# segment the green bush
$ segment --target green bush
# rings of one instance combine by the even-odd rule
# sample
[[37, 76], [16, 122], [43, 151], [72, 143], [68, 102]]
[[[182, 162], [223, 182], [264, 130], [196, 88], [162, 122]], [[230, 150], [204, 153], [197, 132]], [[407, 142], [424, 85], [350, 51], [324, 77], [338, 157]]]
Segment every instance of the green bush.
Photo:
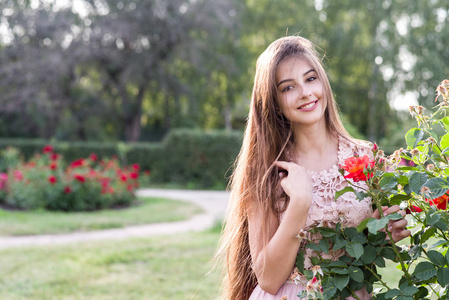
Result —
[[[30, 159], [35, 153], [39, 153], [45, 145], [51, 144], [56, 152], [60, 153], [66, 161], [73, 161], [94, 153], [100, 158], [112, 157], [117, 156], [121, 161], [122, 165], [139, 164], [142, 170], [151, 170], [151, 182], [158, 184], [174, 184], [193, 188], [206, 189], [210, 188], [219, 189], [225, 188], [227, 184], [227, 177], [230, 173], [230, 168], [238, 153], [241, 146], [241, 132], [212, 131], [206, 131], [187, 129], [179, 129], [169, 133], [161, 143], [127, 143], [63, 142], [34, 139], [0, 139], [0, 149], [4, 150], [11, 146], [18, 148], [25, 159]], [[6, 172], [9, 165], [14, 163], [10, 158], [8, 162], [6, 156], [0, 155], [0, 171]]]
[[69, 163], [63, 160], [59, 153], [55, 152], [52, 146], [46, 146], [41, 153], [37, 153], [29, 160], [22, 161], [14, 167], [9, 167], [7, 173], [0, 173], [0, 181], [1, 201], [11, 207], [23, 209], [41, 209], [65, 211], [87, 211], [122, 206], [128, 206], [135, 198], [134, 191], [144, 179], [140, 176], [140, 167], [137, 163], [127, 167], [120, 167], [116, 159], [98, 161], [98, 155], [92, 154], [87, 159], [82, 158]]

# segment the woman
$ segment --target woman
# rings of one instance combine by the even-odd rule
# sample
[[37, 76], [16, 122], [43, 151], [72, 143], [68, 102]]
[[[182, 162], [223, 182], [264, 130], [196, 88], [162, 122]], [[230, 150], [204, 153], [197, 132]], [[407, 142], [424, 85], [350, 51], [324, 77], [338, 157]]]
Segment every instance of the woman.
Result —
[[[224, 285], [225, 299], [280, 299], [285, 296], [289, 299], [297, 299], [297, 293], [306, 287], [289, 280], [301, 242], [297, 237], [299, 232], [315, 225], [334, 226], [338, 221], [345, 226], [355, 226], [373, 214], [369, 198], [359, 202], [352, 193], [346, 193], [335, 202], [335, 191], [342, 189], [347, 183], [336, 167], [356, 151], [361, 155], [372, 155], [366, 142], [355, 141], [351, 138], [342, 125], [327, 77], [312, 43], [302, 37], [295, 36], [281, 38], [270, 45], [257, 61], [255, 79], [248, 121], [242, 147], [231, 182], [231, 196], [220, 251], [226, 255], [227, 273]], [[407, 222], [403, 219], [391, 223], [390, 228], [396, 241], [410, 234], [405, 228]], [[357, 291], [360, 299], [371, 299], [365, 291]], [[306, 252], [306, 268], [310, 268], [310, 253]], [[399, 207], [391, 207], [385, 213], [399, 212]], [[330, 253], [331, 258], [338, 259], [339, 253]]]

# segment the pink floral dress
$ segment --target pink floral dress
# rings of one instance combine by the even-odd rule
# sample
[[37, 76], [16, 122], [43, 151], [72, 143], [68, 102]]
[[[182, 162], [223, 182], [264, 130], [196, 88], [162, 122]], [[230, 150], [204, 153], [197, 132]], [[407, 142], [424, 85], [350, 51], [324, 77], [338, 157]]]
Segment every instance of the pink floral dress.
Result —
[[[334, 228], [339, 221], [345, 227], [356, 227], [365, 219], [370, 217], [372, 213], [370, 197], [359, 201], [353, 193], [346, 193], [341, 196], [335, 202], [335, 192], [342, 189], [347, 186], [347, 182], [339, 171], [339, 166], [335, 165], [329, 169], [316, 172], [311, 171], [312, 175], [313, 188], [312, 195], [312, 202], [306, 224], [306, 229], [316, 225]], [[305, 285], [288, 279], [281, 287], [276, 295], [269, 294], [261, 289], [258, 284], [249, 298], [251, 300], [289, 300], [300, 299], [296, 294], [305, 289]], [[345, 138], [339, 137], [338, 155], [338, 165], [344, 165], [345, 159], [352, 157], [356, 154], [360, 156], [367, 155], [372, 157], [372, 153], [367, 142], [354, 142], [346, 140]], [[309, 270], [312, 266], [310, 258], [314, 255], [312, 249], [305, 249], [305, 268]], [[328, 254], [321, 253], [322, 257], [337, 260], [343, 253], [341, 249], [334, 252], [330, 251]], [[358, 295], [360, 299], [371, 299], [371, 296], [364, 292], [358, 291]], [[313, 241], [318, 241], [321, 237], [311, 235], [309, 232], [307, 237]]]

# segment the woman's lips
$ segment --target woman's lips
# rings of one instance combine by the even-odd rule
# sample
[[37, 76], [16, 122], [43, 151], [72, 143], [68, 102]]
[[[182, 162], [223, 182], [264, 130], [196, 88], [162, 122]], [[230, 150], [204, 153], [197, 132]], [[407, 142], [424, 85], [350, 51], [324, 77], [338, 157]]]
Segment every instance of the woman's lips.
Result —
[[300, 106], [298, 109], [302, 111], [311, 111], [315, 109], [318, 103], [318, 100], [316, 100]]

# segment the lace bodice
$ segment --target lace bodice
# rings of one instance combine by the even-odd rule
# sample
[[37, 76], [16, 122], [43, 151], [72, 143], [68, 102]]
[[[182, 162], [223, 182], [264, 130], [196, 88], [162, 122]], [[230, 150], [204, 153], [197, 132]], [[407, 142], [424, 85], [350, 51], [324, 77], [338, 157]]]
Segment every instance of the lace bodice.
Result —
[[[329, 169], [317, 172], [311, 171], [313, 187], [312, 194], [312, 201], [306, 223], [306, 229], [316, 225], [320, 226], [333, 228], [339, 222], [344, 227], [356, 227], [365, 219], [371, 216], [372, 212], [371, 205], [371, 198], [366, 198], [360, 202], [354, 194], [349, 192], [342, 195], [335, 202], [335, 193], [348, 185], [347, 181], [340, 172], [338, 165], [344, 165], [344, 160], [357, 154], [358, 156], [368, 155], [372, 159], [372, 153], [367, 142], [353, 142], [339, 136], [338, 156], [338, 164], [333, 166]], [[342, 250], [333, 252], [331, 251], [327, 254], [322, 254], [323, 258], [327, 258], [336, 259], [343, 254]], [[314, 254], [312, 250], [306, 249], [305, 269], [310, 268], [312, 265], [309, 258]], [[312, 240], [320, 240], [321, 236], [309, 234], [308, 238]], [[361, 187], [366, 187], [365, 182], [358, 182], [355, 184]]]

